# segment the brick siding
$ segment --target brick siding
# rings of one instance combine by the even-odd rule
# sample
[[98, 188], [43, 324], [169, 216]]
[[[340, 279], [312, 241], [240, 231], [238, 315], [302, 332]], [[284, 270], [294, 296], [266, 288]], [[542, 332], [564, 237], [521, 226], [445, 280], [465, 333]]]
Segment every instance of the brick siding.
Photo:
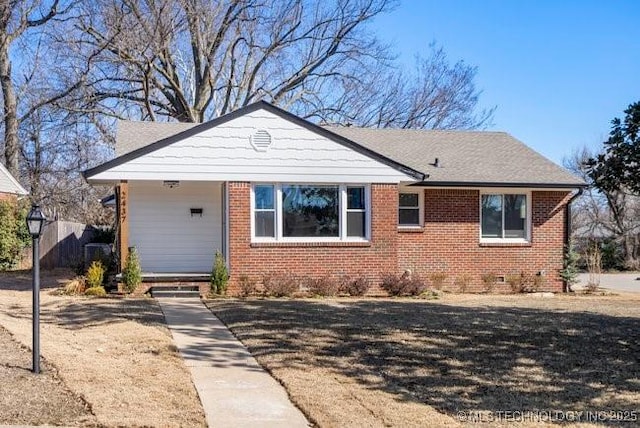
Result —
[[[543, 272], [540, 290], [560, 292], [563, 285], [557, 271], [562, 268], [565, 206], [570, 194], [565, 191], [532, 191], [532, 238], [530, 244], [481, 244], [479, 238], [479, 190], [435, 189], [424, 189], [424, 204], [425, 224], [423, 229], [399, 230], [397, 226], [398, 189], [396, 185], [376, 184], [371, 185], [372, 211], [372, 238], [369, 244], [355, 243], [251, 243], [250, 228], [250, 182], [231, 182], [228, 186], [229, 207], [229, 262], [231, 273], [229, 294], [238, 293], [238, 278], [242, 274], [259, 282], [264, 274], [290, 273], [307, 277], [331, 276], [337, 279], [344, 274], [369, 276], [374, 285], [370, 293], [380, 293], [380, 279], [386, 273], [399, 273], [408, 270], [427, 279], [435, 272], [443, 272], [446, 276], [444, 289], [457, 290], [456, 279], [466, 275], [470, 280], [466, 291], [473, 292], [486, 291], [481, 275], [489, 273], [502, 276], [524, 273], [531, 275]], [[494, 292], [510, 291], [509, 285], [505, 283], [495, 285]]]
[[314, 277], [330, 276], [338, 280], [342, 275], [361, 276], [368, 276], [374, 285], [371, 292], [380, 292], [379, 285], [381, 276], [386, 273], [397, 271], [397, 221], [398, 189], [396, 185], [380, 184], [372, 184], [371, 189], [372, 220], [371, 227], [372, 231], [371, 242], [367, 244], [357, 243], [322, 243], [304, 244], [282, 243], [251, 243], [250, 228], [250, 182], [231, 182], [227, 185], [230, 210], [229, 217], [229, 263], [231, 276], [228, 290], [231, 295], [238, 291], [238, 277], [243, 274], [259, 282], [264, 274], [290, 273], [301, 276]]
[[[543, 271], [541, 290], [561, 292], [563, 283], [557, 272], [562, 268], [564, 237], [564, 215], [569, 194], [565, 191], [532, 191], [532, 231], [530, 244], [481, 244], [479, 239], [480, 229], [479, 190], [427, 189], [424, 196], [425, 228], [419, 233], [400, 233], [398, 252], [400, 270], [408, 269], [426, 277], [435, 272], [446, 273], [445, 289], [456, 290], [455, 280], [466, 274], [471, 281], [466, 291], [479, 292], [486, 290], [481, 275], [489, 273], [505, 276], [523, 273], [533, 275]], [[511, 290], [509, 284], [497, 284], [494, 290], [499, 292]]]

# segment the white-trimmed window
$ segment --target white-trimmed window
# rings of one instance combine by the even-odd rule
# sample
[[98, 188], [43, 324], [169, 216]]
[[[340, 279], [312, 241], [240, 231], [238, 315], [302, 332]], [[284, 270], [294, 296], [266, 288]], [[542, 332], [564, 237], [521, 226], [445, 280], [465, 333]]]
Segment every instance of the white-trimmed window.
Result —
[[499, 242], [509, 241], [516, 242], [525, 242], [530, 240], [530, 226], [531, 222], [530, 197], [530, 193], [492, 193], [481, 193], [480, 207], [481, 221], [481, 241], [490, 242], [494, 241]]
[[423, 219], [422, 210], [422, 191], [412, 191], [401, 189], [399, 193], [399, 199], [398, 222], [400, 227], [418, 227], [422, 226], [422, 217]]
[[274, 185], [268, 184], [262, 184], [254, 186], [253, 198], [254, 218], [254, 236], [264, 238], [266, 237], [275, 238], [276, 234], [276, 229], [275, 222], [276, 218]]
[[251, 201], [252, 215], [252, 241], [282, 241], [305, 242], [355, 240], [368, 240], [370, 227], [369, 185], [312, 184], [274, 184], [253, 184]]

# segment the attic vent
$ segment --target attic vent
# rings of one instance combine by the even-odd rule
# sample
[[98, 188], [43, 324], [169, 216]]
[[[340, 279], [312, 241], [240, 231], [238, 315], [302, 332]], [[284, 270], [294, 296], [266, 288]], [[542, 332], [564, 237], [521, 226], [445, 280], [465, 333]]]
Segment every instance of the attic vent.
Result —
[[268, 149], [272, 144], [272, 137], [267, 131], [263, 130], [257, 130], [250, 138], [251, 145], [253, 146], [255, 150], [263, 152], [268, 150]]

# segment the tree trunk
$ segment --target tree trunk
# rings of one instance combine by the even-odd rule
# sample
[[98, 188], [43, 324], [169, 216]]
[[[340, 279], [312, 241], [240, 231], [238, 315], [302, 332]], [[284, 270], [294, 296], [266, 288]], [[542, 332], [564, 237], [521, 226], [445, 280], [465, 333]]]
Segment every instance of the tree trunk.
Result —
[[6, 167], [11, 174], [18, 179], [19, 177], [19, 148], [18, 131], [17, 102], [11, 78], [11, 64], [9, 58], [7, 43], [0, 43], [0, 86], [2, 90], [3, 97], [4, 123], [5, 127], [4, 132], [4, 151]]
[[631, 270], [638, 270], [640, 267], [640, 260], [638, 260], [636, 253], [637, 248], [637, 244], [636, 240], [634, 236], [624, 236], [622, 241], [624, 253], [624, 268]]

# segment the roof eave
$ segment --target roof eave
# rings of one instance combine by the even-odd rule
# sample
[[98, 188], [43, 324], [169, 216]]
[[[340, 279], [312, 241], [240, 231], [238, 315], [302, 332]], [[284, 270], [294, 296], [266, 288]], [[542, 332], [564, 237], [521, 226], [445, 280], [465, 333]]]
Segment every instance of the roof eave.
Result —
[[410, 186], [423, 187], [450, 187], [475, 188], [479, 187], [492, 188], [527, 188], [550, 189], [565, 189], [569, 190], [574, 189], [585, 188], [589, 186], [585, 183], [547, 183], [525, 182], [475, 182], [453, 181], [424, 181], [415, 183]]

